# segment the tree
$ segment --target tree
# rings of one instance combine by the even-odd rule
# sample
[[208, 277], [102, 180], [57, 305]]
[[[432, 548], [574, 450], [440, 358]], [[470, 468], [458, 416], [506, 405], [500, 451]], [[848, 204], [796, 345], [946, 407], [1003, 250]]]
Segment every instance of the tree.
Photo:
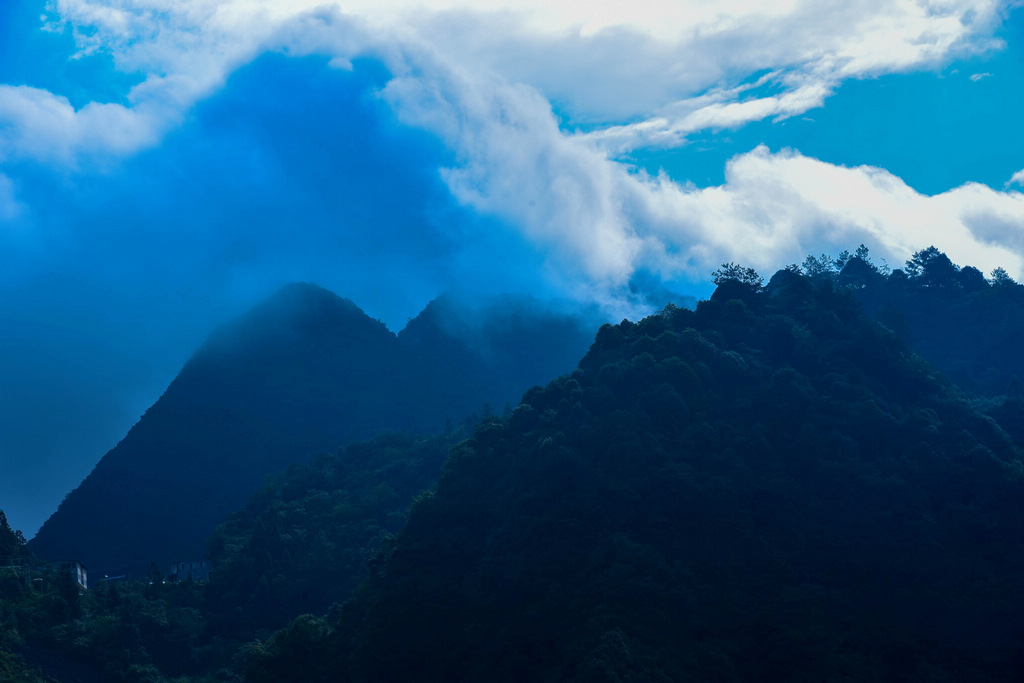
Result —
[[992, 270], [990, 280], [993, 285], [1004, 286], [1016, 284], [1015, 282], [1005, 269], [1001, 267], [998, 267]]
[[838, 279], [839, 283], [845, 286], [858, 287], [863, 287], [880, 280], [882, 276], [878, 272], [876, 268], [868, 261], [857, 256], [853, 256], [846, 260], [839, 274]]
[[837, 269], [841, 271], [850, 260], [853, 257], [848, 250], [842, 250], [839, 254], [835, 261]]
[[12, 529], [3, 510], [0, 510], [0, 562], [6, 562], [18, 558], [21, 554], [27, 542], [21, 531]]
[[926, 249], [916, 252], [911, 259], [906, 262], [906, 271], [910, 279], [928, 287], [958, 285], [957, 276], [959, 269], [946, 255], [932, 245]]
[[963, 289], [968, 292], [981, 291], [988, 289], [989, 285], [981, 271], [971, 266], [966, 266], [959, 271], [958, 279]]
[[726, 282], [738, 282], [752, 287], [755, 291], [759, 291], [763, 286], [763, 279], [753, 268], [745, 267], [733, 262], [723, 263], [721, 267], [712, 272], [712, 278], [715, 285], [719, 286]]
[[869, 249], [862, 242], [855, 251], [854, 257], [859, 259], [871, 265], [871, 259], [869, 255]]
[[819, 258], [812, 255], [808, 255], [803, 264], [803, 269], [807, 276], [813, 278], [827, 277], [831, 278], [835, 276], [839, 270], [831, 256], [823, 253]]

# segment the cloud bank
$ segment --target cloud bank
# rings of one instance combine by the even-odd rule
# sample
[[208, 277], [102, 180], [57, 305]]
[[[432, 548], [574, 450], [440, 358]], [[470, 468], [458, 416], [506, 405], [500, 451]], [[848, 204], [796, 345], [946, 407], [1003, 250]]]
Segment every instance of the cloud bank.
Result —
[[[289, 280], [311, 280], [338, 291], [396, 329], [446, 288], [517, 290], [602, 304], [610, 318], [646, 312], [645, 288], [707, 295], [710, 271], [728, 260], [770, 271], [811, 254], [866, 245], [894, 266], [932, 243], [956, 261], [1024, 276], [1024, 203], [1019, 172], [1000, 190], [972, 182], [925, 195], [886, 169], [808, 156], [797, 147], [746, 146], [729, 160], [721, 183], [698, 188], [678, 166], [671, 173], [632, 166], [633, 152], [687, 149], [714, 132], [785, 121], [827, 106], [846, 82], [929, 70], [1003, 49], [996, 32], [1016, 4], [992, 0], [716, 1], [606, 3], [551, 1], [93, 0], [53, 0], [39, 28], [72, 43], [74, 64], [110, 64], [117, 74], [90, 98], [87, 84], [73, 94], [39, 82], [0, 82], [0, 317], [7, 323], [0, 333], [0, 450], [24, 454], [43, 477], [63, 476], [47, 493], [5, 471], [0, 479], [0, 499], [30, 505], [48, 496], [56, 501], [89, 470], [81, 455], [98, 458], [156, 396], [208, 329]], [[1002, 81], [996, 67], [971, 65], [969, 73], [994, 73], [970, 85], [979, 92]]]
[[[391, 76], [378, 92], [403, 124], [434, 134], [453, 154], [454, 162], [438, 170], [457, 201], [505, 223], [547, 254], [547, 277], [573, 294], [611, 302], [621, 298], [637, 269], [656, 271], [668, 280], [698, 280], [722, 260], [735, 259], [766, 268], [799, 259], [803, 252], [867, 242], [896, 263], [916, 248], [933, 243], [963, 261], [1002, 265], [1020, 274], [1015, 238], [996, 236], [986, 215], [1015, 234], [1024, 223], [1019, 197], [969, 186], [925, 198], [878, 169], [847, 169], [785, 151], [756, 150], [732, 160], [726, 185], [699, 190], [665, 177], [641, 174], [618, 160], [622, 153], [643, 147], [683, 145], [694, 132], [794, 116], [820, 106], [843, 80], [931, 67], [955, 56], [998, 48], [991, 32], [1009, 8], [990, 0], [965, 0], [834, 3], [652, 2], [629, 8], [572, 2], [372, 2], [339, 3], [258, 1], [60, 0], [48, 20], [50, 29], [72, 32], [81, 55], [109, 52], [118, 68], [142, 79], [126, 95], [126, 104], [93, 102], [75, 111], [62, 95], [24, 86], [0, 86], [0, 160], [32, 160], [70, 167], [122, 157], [156, 145], [201, 100], [212, 95], [239, 66], [268, 51], [298, 56], [321, 53], [343, 70], [361, 56], [381, 60]], [[942, 214], [938, 222], [914, 216]]]

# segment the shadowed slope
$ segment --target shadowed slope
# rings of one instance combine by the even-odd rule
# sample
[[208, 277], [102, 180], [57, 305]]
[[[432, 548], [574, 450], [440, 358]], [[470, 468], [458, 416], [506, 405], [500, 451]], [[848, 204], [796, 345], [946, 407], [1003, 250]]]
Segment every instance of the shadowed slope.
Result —
[[505, 301], [495, 301], [482, 317], [505, 324], [487, 337], [492, 347], [516, 347], [519, 355], [493, 354], [455, 329], [444, 327], [434, 312], [441, 308], [457, 316], [454, 307], [435, 303], [409, 326], [414, 329], [401, 340], [350, 302], [311, 284], [292, 284], [244, 316], [216, 330], [188, 362], [163, 395], [47, 521], [32, 542], [33, 550], [43, 557], [72, 557], [84, 561], [92, 572], [144, 572], [152, 560], [159, 564], [201, 557], [209, 534], [230, 512], [241, 507], [267, 476], [311, 455], [383, 431], [435, 432], [488, 404], [515, 403], [526, 389], [570, 369], [585, 348], [589, 334], [575, 317], [527, 314], [501, 308]]
[[1019, 675], [1024, 601], [1024, 496], [1018, 448], [995, 422], [979, 414], [893, 335], [867, 320], [850, 294], [795, 275], [769, 293], [730, 284], [693, 312], [671, 309], [643, 321], [603, 327], [576, 373], [529, 392], [508, 420], [487, 422], [449, 457], [435, 493], [417, 502], [390, 558], [357, 599], [300, 638], [301, 619], [274, 639], [250, 669], [250, 681], [268, 680], [301, 650], [306, 680], [400, 681], [941, 680], [1012, 681]]
[[246, 315], [216, 331], [193, 356], [157, 402], [69, 496], [32, 541], [33, 550], [44, 557], [76, 557], [96, 571], [141, 571], [154, 559], [162, 562], [201, 557], [206, 537], [218, 522], [244, 502], [265, 476], [311, 454], [389, 426], [415, 427], [408, 418], [382, 409], [389, 399], [379, 380], [380, 369], [392, 366], [398, 351], [396, 337], [349, 302], [312, 285], [291, 285]]

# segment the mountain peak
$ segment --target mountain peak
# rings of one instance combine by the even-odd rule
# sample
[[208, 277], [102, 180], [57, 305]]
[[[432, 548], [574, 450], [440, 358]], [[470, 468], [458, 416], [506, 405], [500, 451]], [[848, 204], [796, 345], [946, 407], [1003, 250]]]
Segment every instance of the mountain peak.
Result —
[[260, 307], [276, 304], [297, 307], [337, 306], [358, 310], [357, 306], [350, 300], [342, 297], [314, 283], [308, 282], [292, 282], [283, 286], [267, 299]]
[[461, 329], [437, 335], [438, 344], [425, 349], [403, 343], [380, 322], [371, 318], [350, 301], [308, 282], [287, 285], [257, 307], [215, 331], [124, 439], [101, 459], [94, 471], [66, 499], [33, 540], [33, 550], [44, 557], [74, 557], [96, 571], [144, 571], [150, 562], [200, 557], [204, 542], [215, 526], [259, 487], [264, 477], [312, 455], [384, 431], [432, 431], [442, 429], [447, 420], [459, 421], [488, 403], [497, 406], [518, 399], [527, 388], [571, 369], [589, 344], [590, 334], [562, 334], [562, 326], [535, 323], [519, 315], [526, 328], [517, 332], [516, 325], [487, 328], [489, 358], [480, 358], [475, 337], [470, 347], [460, 335]]
[[351, 322], [363, 322], [384, 328], [383, 323], [373, 320], [353, 302], [315, 284], [306, 282], [293, 282], [284, 286], [266, 300], [236, 322], [241, 322], [249, 319], [264, 322], [276, 322], [281, 323], [327, 317], [347, 318]]
[[353, 302], [315, 284], [304, 282], [294, 282], [286, 285], [266, 300], [238, 318], [223, 325], [213, 332], [193, 358], [201, 358], [210, 355], [221, 357], [238, 353], [249, 353], [270, 347], [293, 347], [297, 342], [317, 340], [339, 343], [346, 341], [373, 341], [388, 343], [395, 337], [382, 322], [372, 319]]

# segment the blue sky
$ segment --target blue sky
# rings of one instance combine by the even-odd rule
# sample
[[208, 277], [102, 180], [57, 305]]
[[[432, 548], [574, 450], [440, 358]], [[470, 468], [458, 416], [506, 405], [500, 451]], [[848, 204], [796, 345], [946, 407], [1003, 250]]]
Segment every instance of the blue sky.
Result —
[[1024, 101], [1024, 22], [1019, 13], [993, 33], [1005, 41], [1005, 47], [968, 59], [954, 59], [921, 71], [844, 82], [823, 106], [783, 121], [761, 120], [736, 129], [700, 132], [689, 146], [672, 149], [644, 149], [632, 156], [632, 161], [654, 172], [663, 167], [674, 177], [688, 179], [702, 186], [722, 184], [726, 160], [763, 143], [774, 150], [790, 146], [811, 157], [848, 165], [869, 165], [886, 169], [923, 194], [936, 194], [968, 182], [980, 182], [1000, 191], [1008, 179], [1021, 168], [1021, 157], [1024, 150], [1024, 129], [1018, 124]]
[[893, 265], [933, 243], [958, 262], [1024, 276], [1024, 12], [1018, 4], [983, 0], [761, 3], [754, 0], [604, 3], [485, 0], [396, 1], [212, 0], [13, 0], [0, 7], [0, 508], [29, 535], [156, 398], [209, 330], [291, 280], [314, 281], [347, 297], [395, 330], [444, 290], [511, 291], [600, 305], [611, 320], [645, 313], [645, 289], [707, 296], [711, 269], [731, 259], [769, 272], [812, 253], [866, 245]]

